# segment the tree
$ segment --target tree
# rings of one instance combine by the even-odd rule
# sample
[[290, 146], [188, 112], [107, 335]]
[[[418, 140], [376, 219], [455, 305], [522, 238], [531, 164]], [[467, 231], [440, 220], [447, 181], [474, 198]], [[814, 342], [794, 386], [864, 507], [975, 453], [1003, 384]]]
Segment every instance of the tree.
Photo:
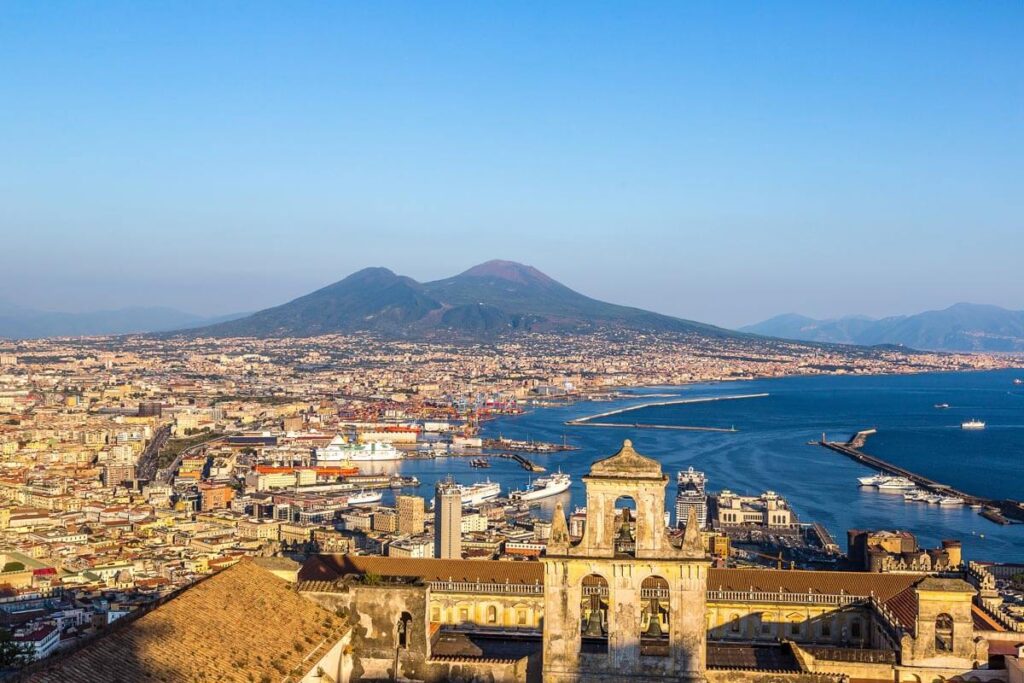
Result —
[[7, 669], [12, 668], [24, 663], [29, 656], [29, 648], [25, 645], [14, 640], [10, 631], [4, 629], [0, 629], [0, 669]]

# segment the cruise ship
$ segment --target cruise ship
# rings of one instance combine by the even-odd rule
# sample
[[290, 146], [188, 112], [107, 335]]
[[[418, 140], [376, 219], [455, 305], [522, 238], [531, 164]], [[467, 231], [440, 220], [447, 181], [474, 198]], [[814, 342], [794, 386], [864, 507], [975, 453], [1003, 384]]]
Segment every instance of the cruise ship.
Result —
[[530, 488], [523, 490], [517, 490], [510, 493], [510, 499], [525, 502], [544, 498], [565, 492], [571, 485], [571, 478], [569, 474], [563, 473], [559, 471], [548, 476], [539, 478], [533, 481]]
[[965, 430], [978, 430], [985, 429], [986, 423], [982, 421], [976, 419], [972, 419], [961, 424], [961, 428]]
[[404, 458], [404, 454], [393, 445], [385, 442], [355, 443], [350, 443], [342, 435], [338, 435], [324, 448], [316, 448], [316, 458], [317, 464], [326, 463], [349, 462], [369, 462], [396, 461]]
[[359, 492], [351, 494], [346, 497], [346, 505], [367, 505], [380, 503], [384, 494], [378, 491], [359, 491]]

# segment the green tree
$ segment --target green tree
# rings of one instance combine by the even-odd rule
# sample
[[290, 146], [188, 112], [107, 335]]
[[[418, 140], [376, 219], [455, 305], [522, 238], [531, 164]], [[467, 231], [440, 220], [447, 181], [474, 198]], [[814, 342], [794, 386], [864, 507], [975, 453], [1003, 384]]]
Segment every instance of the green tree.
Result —
[[29, 653], [29, 648], [13, 639], [11, 632], [5, 629], [0, 629], [0, 669], [7, 669], [12, 668], [24, 663]]

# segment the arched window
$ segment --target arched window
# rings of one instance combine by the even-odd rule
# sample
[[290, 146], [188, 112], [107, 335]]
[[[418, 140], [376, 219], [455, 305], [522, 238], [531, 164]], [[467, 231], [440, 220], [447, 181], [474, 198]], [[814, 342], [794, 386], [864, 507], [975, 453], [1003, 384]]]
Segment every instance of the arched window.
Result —
[[613, 536], [614, 551], [618, 555], [635, 556], [638, 520], [636, 514], [636, 503], [630, 496], [622, 496], [615, 501], [614, 508], [615, 522]]
[[670, 603], [669, 583], [661, 576], [652, 576], [645, 579], [641, 585], [641, 606], [640, 641], [642, 655], [665, 656], [669, 655]]
[[935, 622], [935, 647], [936, 651], [945, 652], [949, 652], [953, 650], [953, 639], [954, 623], [952, 618], [949, 614], [943, 613], [938, 615]]
[[408, 612], [402, 612], [401, 616], [396, 625], [397, 641], [398, 648], [406, 649], [409, 647], [410, 637], [410, 632], [413, 620], [412, 615]]
[[736, 635], [740, 634], [741, 630], [741, 624], [739, 615], [734, 613], [730, 616], [728, 624], [730, 633]]
[[486, 615], [486, 620], [488, 624], [497, 624], [497, 608], [493, 605], [487, 606]]
[[583, 578], [581, 585], [581, 604], [580, 608], [581, 624], [581, 642], [580, 651], [584, 653], [592, 653], [605, 654], [608, 650], [608, 613], [609, 597], [608, 582], [601, 575], [593, 574]]

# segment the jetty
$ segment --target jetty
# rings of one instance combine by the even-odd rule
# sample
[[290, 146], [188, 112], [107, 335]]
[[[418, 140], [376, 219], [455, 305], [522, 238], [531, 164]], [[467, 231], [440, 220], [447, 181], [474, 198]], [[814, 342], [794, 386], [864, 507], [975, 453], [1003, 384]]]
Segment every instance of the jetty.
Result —
[[617, 428], [653, 429], [691, 431], [716, 432], [728, 433], [738, 431], [733, 427], [726, 428], [699, 426], [667, 425], [633, 422], [635, 423], [619, 423], [599, 421], [612, 416], [620, 415], [647, 408], [665, 406], [704, 403], [769, 397], [768, 393], [749, 394], [692, 398], [644, 403], [569, 420], [564, 423], [568, 426], [583, 426]]
[[970, 494], [907, 469], [866, 453], [861, 450], [866, 444], [868, 437], [876, 433], [876, 429], [866, 429], [858, 432], [846, 442], [828, 441], [824, 434], [818, 445], [838, 453], [875, 470], [889, 475], [903, 477], [913, 482], [919, 487], [935, 494], [959, 498], [964, 504], [972, 506], [981, 506], [983, 510], [981, 516], [999, 524], [1007, 524], [1011, 523], [1007, 517], [1012, 516], [1018, 519], [1024, 519], [1020, 514], [1022, 510], [1021, 503], [1010, 500], [996, 500]]

